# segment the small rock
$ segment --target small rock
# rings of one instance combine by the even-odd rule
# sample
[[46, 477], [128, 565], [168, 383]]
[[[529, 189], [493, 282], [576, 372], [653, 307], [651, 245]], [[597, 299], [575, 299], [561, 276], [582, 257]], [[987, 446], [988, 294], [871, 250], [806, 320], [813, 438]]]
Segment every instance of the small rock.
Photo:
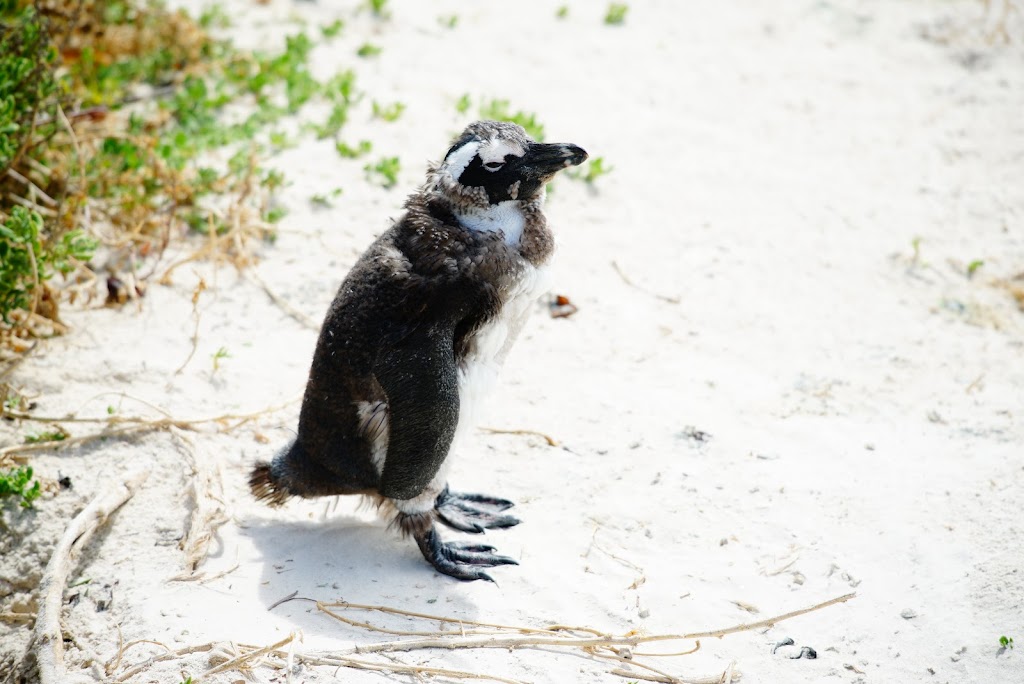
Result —
[[914, 610], [908, 608], [904, 610], [900, 613], [901, 617], [907, 620], [913, 619], [919, 616]]
[[639, 611], [638, 614], [640, 618], [645, 618], [649, 617], [650, 613], [649, 609], [644, 608]]

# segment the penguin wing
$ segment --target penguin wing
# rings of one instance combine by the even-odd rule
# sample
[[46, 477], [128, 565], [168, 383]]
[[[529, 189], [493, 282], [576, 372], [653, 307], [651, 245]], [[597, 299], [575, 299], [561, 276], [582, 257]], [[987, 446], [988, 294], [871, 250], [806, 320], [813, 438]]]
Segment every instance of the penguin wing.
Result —
[[436, 328], [418, 328], [403, 338], [400, 343], [379, 353], [374, 364], [374, 374], [387, 396], [389, 431], [388, 448], [382, 472], [379, 491], [385, 497], [396, 499], [410, 499], [420, 494], [437, 473], [452, 444], [459, 417], [459, 402], [456, 367], [451, 332]]

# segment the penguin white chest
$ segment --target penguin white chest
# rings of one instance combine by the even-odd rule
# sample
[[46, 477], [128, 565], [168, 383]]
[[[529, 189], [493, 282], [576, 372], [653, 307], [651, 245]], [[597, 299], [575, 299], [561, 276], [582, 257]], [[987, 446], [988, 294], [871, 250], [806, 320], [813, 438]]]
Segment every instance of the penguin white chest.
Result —
[[511, 347], [521, 331], [534, 305], [547, 289], [548, 270], [546, 266], [538, 268], [526, 263], [523, 270], [509, 292], [499, 312], [476, 332], [458, 371], [458, 381], [460, 404], [459, 422], [456, 437], [457, 441], [474, 427], [484, 400], [496, 382], [498, 374]]

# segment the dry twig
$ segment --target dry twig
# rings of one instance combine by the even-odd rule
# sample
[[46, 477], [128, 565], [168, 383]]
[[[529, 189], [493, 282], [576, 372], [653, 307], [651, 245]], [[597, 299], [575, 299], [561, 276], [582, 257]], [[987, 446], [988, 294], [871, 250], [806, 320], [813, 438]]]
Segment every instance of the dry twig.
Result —
[[219, 467], [211, 468], [203, 460], [195, 458], [195, 447], [191, 440], [172, 427], [170, 431], [185, 447], [188, 462], [193, 471], [192, 486], [192, 495], [194, 506], [190, 519], [188, 531], [179, 546], [185, 553], [186, 572], [174, 577], [175, 580], [190, 580], [201, 579], [201, 575], [196, 575], [197, 568], [206, 560], [209, 545], [218, 529], [229, 520], [225, 510], [222, 479]]
[[272, 301], [276, 305], [289, 316], [308, 329], [315, 331], [320, 331], [320, 326], [313, 319], [293, 306], [286, 300], [273, 290], [270, 287], [253, 269], [245, 272], [246, 276], [260, 286]]
[[163, 418], [152, 419], [135, 416], [121, 416], [115, 415], [96, 418], [81, 418], [73, 415], [64, 417], [46, 417], [18, 412], [6, 412], [5, 416], [16, 419], [47, 423], [62, 422], [99, 423], [112, 428], [88, 435], [60, 440], [9, 446], [0, 449], [0, 465], [4, 464], [6, 459], [20, 460], [15, 456], [30, 452], [53, 449], [103, 438], [118, 437], [174, 428], [191, 431], [197, 430], [199, 426], [212, 423], [222, 424], [231, 422], [233, 424], [222, 426], [220, 432], [230, 432], [258, 417], [284, 409], [298, 401], [298, 396], [286, 402], [247, 414], [223, 414], [215, 416], [190, 419], [176, 419], [169, 415]]
[[57, 545], [45, 570], [39, 587], [40, 601], [40, 614], [33, 633], [33, 645], [39, 668], [41, 684], [60, 684], [66, 680], [63, 659], [63, 639], [60, 622], [64, 588], [76, 557], [100, 525], [106, 521], [110, 515], [132, 497], [148, 476], [148, 471], [143, 470], [131, 476], [124, 482], [94, 498], [86, 508], [71, 521]]
[[680, 304], [681, 298], [677, 296], [670, 296], [661, 294], [639, 285], [633, 282], [614, 259], [610, 264], [626, 285], [666, 302], [673, 304]]
[[543, 438], [549, 446], [555, 447], [559, 446], [559, 442], [550, 436], [544, 433], [538, 431], [521, 429], [503, 429], [487, 427], [478, 428], [492, 434], [525, 435], [531, 435]]

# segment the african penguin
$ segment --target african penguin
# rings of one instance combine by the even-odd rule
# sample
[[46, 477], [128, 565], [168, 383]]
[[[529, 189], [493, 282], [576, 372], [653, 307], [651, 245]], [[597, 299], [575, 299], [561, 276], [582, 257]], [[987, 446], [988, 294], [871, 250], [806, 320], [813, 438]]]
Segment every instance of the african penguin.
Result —
[[405, 204], [407, 212], [372, 244], [348, 273], [327, 313], [316, 347], [300, 414], [296, 438], [269, 463], [256, 464], [249, 481], [255, 497], [277, 506], [292, 496], [366, 495], [394, 516], [393, 524], [415, 539], [424, 557], [440, 572], [462, 580], [493, 579], [480, 568], [515, 563], [488, 545], [441, 541], [434, 522], [468, 533], [513, 526], [520, 521], [503, 512], [514, 504], [501, 498], [450, 491], [447, 482], [448, 456], [457, 437], [473, 426], [472, 413], [495, 377], [531, 308], [544, 291], [544, 275], [555, 245], [542, 211], [546, 184], [559, 170], [582, 163], [588, 154], [577, 145], [535, 143], [518, 124], [480, 120], [468, 126], [454, 142], [441, 163], [428, 169], [427, 181]]

